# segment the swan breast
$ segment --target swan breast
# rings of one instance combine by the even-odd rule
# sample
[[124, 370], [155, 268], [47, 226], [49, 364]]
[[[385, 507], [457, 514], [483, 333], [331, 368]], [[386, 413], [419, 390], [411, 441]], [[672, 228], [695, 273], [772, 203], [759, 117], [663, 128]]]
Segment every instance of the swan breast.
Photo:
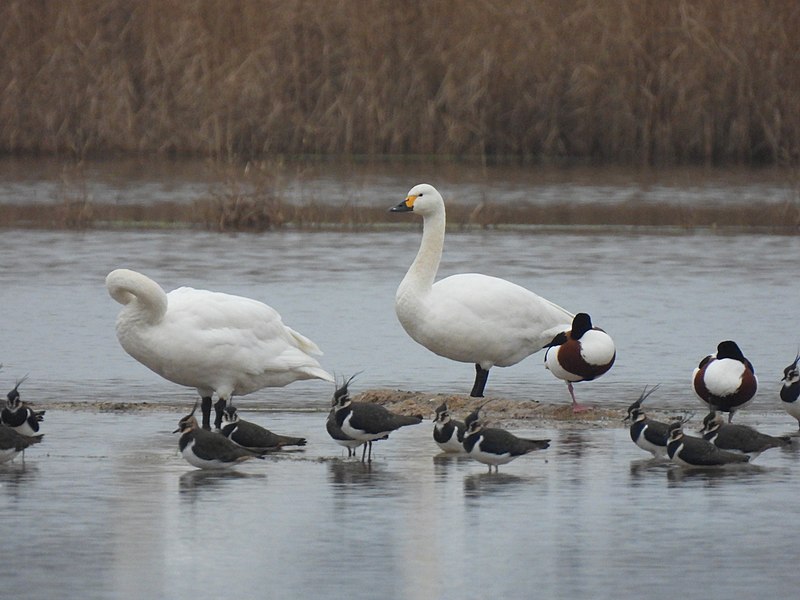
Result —
[[396, 302], [398, 319], [413, 339], [437, 354], [457, 361], [482, 363], [484, 367], [513, 365], [550, 342], [555, 334], [568, 328], [573, 316], [569, 312], [528, 290], [507, 280], [480, 274], [469, 273], [450, 276], [437, 282], [426, 292], [411, 285], [398, 287]]

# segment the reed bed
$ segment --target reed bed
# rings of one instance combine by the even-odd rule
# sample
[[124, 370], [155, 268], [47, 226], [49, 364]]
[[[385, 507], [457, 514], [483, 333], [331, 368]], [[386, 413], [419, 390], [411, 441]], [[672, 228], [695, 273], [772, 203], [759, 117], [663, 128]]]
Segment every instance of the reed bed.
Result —
[[0, 5], [0, 152], [88, 157], [112, 153], [190, 155], [240, 160], [279, 154], [473, 156], [489, 161], [509, 157], [520, 160], [588, 159], [629, 164], [721, 163], [725, 162], [797, 164], [800, 157], [800, 5], [794, 0], [443, 0], [421, 2], [415, 0], [4, 0]]

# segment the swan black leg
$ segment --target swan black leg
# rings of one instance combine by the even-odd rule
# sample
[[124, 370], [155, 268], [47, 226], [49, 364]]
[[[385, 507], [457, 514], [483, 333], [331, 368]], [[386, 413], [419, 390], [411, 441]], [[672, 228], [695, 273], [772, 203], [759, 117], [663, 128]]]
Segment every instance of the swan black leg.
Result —
[[209, 397], [202, 397], [201, 407], [202, 415], [202, 428], [210, 431], [210, 416], [212, 404], [212, 399], [209, 395]]
[[215, 426], [217, 429], [221, 429], [222, 419], [223, 412], [226, 406], [226, 400], [220, 397], [214, 406], [215, 412]]
[[470, 396], [473, 397], [484, 397], [484, 389], [488, 379], [489, 371], [481, 368], [479, 364], [475, 364], [476, 374], [475, 381]]

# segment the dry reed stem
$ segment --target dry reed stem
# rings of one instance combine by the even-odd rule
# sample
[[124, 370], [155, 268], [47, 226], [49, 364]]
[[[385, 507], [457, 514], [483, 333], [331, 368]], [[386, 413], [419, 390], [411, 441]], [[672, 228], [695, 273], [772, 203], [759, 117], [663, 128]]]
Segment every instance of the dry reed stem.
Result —
[[374, 0], [66, 0], [59, 2], [5, 1], [0, 4], [0, 91], [0, 152], [55, 153], [81, 157], [109, 153], [161, 153], [246, 159], [273, 154], [420, 155], [539, 158], [576, 157], [640, 164], [705, 162], [796, 163], [800, 157], [800, 4], [792, 0], [605, 0], [440, 0], [433, 2]]

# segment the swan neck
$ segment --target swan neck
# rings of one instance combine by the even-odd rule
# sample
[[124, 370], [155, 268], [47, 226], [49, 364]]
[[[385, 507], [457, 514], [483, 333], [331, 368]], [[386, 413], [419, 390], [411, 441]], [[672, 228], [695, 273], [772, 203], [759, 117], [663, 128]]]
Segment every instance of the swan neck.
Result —
[[159, 321], [167, 311], [168, 301], [166, 293], [156, 282], [139, 273], [125, 270], [118, 270], [111, 273], [107, 279], [107, 288], [111, 297], [125, 306], [129, 313], [138, 313], [139, 317], [151, 323]]
[[404, 280], [404, 284], [412, 284], [419, 288], [429, 289], [433, 284], [438, 270], [442, 255], [446, 224], [444, 210], [428, 216], [424, 219], [422, 239], [419, 250]]

